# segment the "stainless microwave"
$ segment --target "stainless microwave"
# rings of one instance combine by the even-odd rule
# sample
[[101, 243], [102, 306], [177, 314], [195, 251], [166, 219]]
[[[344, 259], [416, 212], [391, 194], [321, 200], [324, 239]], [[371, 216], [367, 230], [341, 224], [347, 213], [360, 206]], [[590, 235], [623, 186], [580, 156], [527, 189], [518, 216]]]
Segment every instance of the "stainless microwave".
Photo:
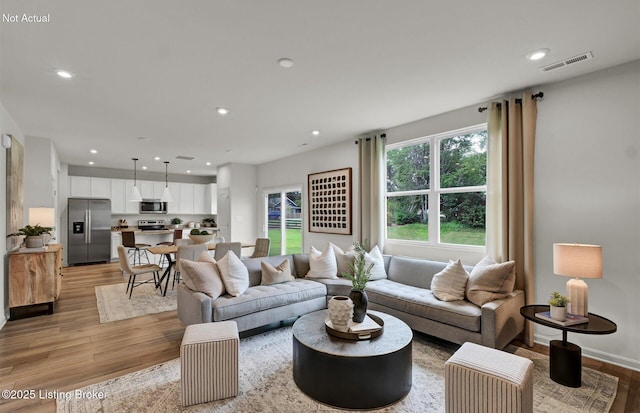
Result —
[[140, 214], [167, 214], [167, 202], [163, 202], [159, 200], [151, 199], [143, 199], [140, 203], [140, 209], [139, 207]]

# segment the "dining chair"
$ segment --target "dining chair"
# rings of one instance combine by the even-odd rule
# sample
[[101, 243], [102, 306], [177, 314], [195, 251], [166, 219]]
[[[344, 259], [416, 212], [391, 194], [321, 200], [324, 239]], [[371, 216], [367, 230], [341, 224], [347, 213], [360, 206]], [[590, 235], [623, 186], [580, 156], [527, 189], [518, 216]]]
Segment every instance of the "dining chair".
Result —
[[269, 255], [270, 247], [271, 242], [269, 238], [257, 238], [255, 244], [254, 253], [248, 258], [253, 258], [266, 257]]
[[175, 267], [174, 276], [172, 284], [172, 290], [175, 286], [175, 282], [180, 282], [181, 266], [181, 259], [184, 259], [192, 261], [197, 261], [200, 256], [204, 252], [208, 250], [207, 244], [192, 244], [190, 245], [183, 245], [179, 246], [176, 255], [176, 260]]
[[219, 243], [223, 243], [225, 242], [225, 238], [222, 236], [218, 236], [220, 237], [214, 237], [211, 242], [216, 244]]
[[228, 251], [233, 251], [237, 257], [241, 256], [241, 242], [234, 242], [226, 243], [222, 243], [217, 243], [215, 249], [215, 253], [214, 257], [216, 261], [222, 258], [226, 255]]
[[[119, 245], [117, 248], [118, 252], [120, 268], [125, 275], [129, 275], [129, 278], [126, 291], [129, 295], [129, 299], [131, 299], [133, 288], [146, 283], [154, 282], [157, 289], [160, 281], [160, 277], [159, 273], [162, 269], [161, 267], [155, 264], [131, 265], [127, 251], [123, 245]], [[136, 277], [143, 274], [147, 274], [149, 273], [153, 273], [153, 279], [149, 279], [136, 283]]]
[[136, 265], [136, 256], [137, 258], [138, 265], [142, 265], [141, 260], [142, 252], [144, 252], [145, 257], [148, 264], [151, 264], [147, 253], [146, 248], [151, 246], [150, 244], [136, 243], [135, 239], [135, 235], [134, 231], [121, 231], [122, 245], [129, 250], [126, 251], [130, 257], [133, 250], [133, 265]]
[[184, 239], [177, 239], [174, 243], [174, 245], [179, 246], [188, 245], [192, 245], [194, 244], [192, 240], [187, 238], [186, 239], [182, 238]]
[[[173, 233], [173, 237], [172, 241], [167, 241], [161, 242], [156, 244], [156, 246], [166, 246], [177, 245], [175, 244], [177, 240], [182, 239], [182, 234], [183, 230], [181, 229], [175, 229]], [[160, 259], [159, 265], [163, 268], [166, 261], [166, 258], [163, 254]]]

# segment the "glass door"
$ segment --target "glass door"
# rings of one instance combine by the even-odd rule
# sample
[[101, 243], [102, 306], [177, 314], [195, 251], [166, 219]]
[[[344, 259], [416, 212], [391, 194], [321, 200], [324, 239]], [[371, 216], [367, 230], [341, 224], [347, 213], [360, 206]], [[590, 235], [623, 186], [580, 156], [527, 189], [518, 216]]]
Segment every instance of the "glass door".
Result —
[[298, 253], [302, 253], [302, 193], [300, 188], [276, 190], [267, 192], [265, 203], [266, 209], [267, 235], [271, 240], [270, 255], [278, 255]]

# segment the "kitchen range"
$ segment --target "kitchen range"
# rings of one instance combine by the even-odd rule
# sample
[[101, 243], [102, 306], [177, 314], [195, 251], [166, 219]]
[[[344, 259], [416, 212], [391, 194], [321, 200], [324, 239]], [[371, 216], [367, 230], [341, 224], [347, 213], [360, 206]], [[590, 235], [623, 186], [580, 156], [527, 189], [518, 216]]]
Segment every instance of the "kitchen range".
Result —
[[142, 231], [153, 231], [164, 230], [166, 229], [165, 222], [164, 220], [138, 220], [138, 229]]

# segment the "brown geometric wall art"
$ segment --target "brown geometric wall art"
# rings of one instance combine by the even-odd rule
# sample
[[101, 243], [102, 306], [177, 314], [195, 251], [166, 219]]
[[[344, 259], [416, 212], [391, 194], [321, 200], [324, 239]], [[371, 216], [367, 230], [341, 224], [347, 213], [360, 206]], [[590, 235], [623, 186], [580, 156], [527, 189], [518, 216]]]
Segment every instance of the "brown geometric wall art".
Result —
[[308, 174], [309, 210], [309, 231], [314, 232], [347, 235], [352, 234], [352, 215], [351, 210], [352, 192], [352, 168], [345, 168], [323, 172]]

